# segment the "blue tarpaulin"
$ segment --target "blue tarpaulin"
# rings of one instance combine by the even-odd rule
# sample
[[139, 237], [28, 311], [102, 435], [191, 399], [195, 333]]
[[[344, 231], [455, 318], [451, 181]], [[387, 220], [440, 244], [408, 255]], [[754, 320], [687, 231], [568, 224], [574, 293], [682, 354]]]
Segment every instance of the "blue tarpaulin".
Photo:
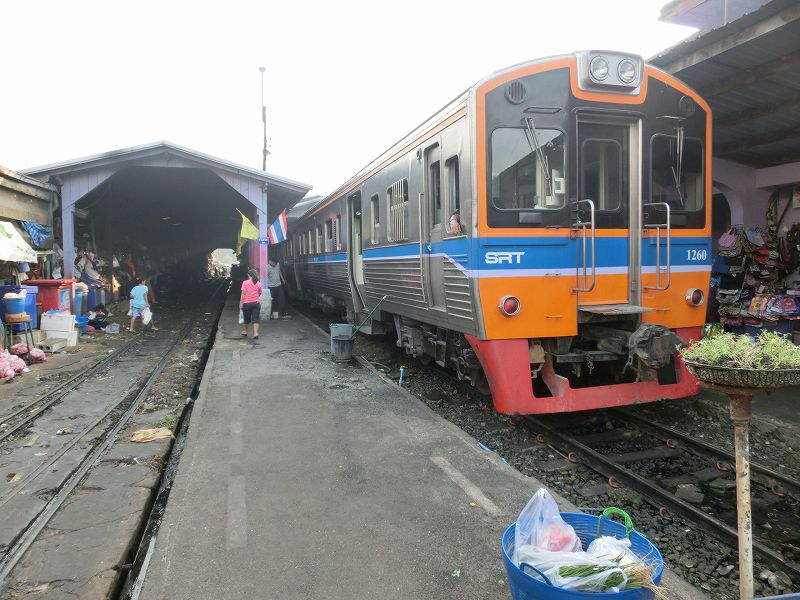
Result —
[[44, 247], [45, 241], [53, 235], [53, 230], [51, 226], [44, 225], [32, 222], [20, 221], [21, 225], [30, 236], [33, 246], [40, 248]]

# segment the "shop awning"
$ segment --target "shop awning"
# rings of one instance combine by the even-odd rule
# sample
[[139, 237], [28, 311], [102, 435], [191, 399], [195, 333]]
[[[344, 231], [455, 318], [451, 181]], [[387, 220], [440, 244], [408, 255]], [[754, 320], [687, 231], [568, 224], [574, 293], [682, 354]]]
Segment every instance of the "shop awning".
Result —
[[0, 260], [11, 262], [37, 262], [37, 253], [23, 239], [12, 223], [5, 221], [0, 221]]

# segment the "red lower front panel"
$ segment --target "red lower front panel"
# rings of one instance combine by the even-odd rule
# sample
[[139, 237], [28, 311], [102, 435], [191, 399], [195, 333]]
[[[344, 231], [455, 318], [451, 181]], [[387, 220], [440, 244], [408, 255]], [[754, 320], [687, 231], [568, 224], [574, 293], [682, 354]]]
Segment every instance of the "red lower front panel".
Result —
[[[507, 414], [541, 414], [578, 411], [689, 397], [698, 392], [698, 382], [688, 371], [676, 352], [677, 384], [659, 385], [657, 381], [649, 381], [572, 389], [567, 379], [555, 374], [549, 354], [539, 375], [549, 388], [553, 395], [549, 397], [536, 397], [533, 392], [528, 339], [493, 340], [483, 341], [467, 334], [467, 339], [476, 353], [489, 383], [496, 412]], [[699, 339], [699, 328], [692, 328], [692, 333], [697, 329], [698, 335], [686, 335], [690, 331], [676, 331], [685, 339]]]

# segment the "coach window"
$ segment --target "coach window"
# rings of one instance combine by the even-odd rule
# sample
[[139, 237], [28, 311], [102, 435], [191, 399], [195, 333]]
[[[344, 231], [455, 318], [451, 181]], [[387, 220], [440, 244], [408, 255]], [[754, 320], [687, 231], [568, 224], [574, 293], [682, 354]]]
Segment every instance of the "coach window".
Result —
[[441, 224], [441, 210], [442, 206], [441, 197], [441, 174], [440, 161], [437, 160], [429, 165], [429, 191], [430, 205], [433, 212], [432, 224], [437, 225]]
[[445, 166], [446, 183], [447, 187], [446, 204], [448, 216], [448, 221], [446, 224], [446, 230], [448, 234], [455, 235], [460, 235], [466, 233], [461, 214], [460, 197], [459, 161], [457, 156], [453, 156], [446, 161]]
[[408, 239], [407, 225], [408, 217], [408, 179], [403, 179], [394, 183], [387, 191], [389, 223], [389, 241], [402, 241]]
[[337, 215], [335, 220], [334, 227], [334, 249], [338, 251], [342, 249], [341, 236], [341, 215]]
[[379, 196], [376, 194], [371, 197], [370, 203], [371, 217], [371, 240], [372, 244], [376, 244], [378, 242], [380, 226], [380, 217]]
[[330, 219], [325, 222], [325, 251], [330, 252], [334, 250], [335, 239], [334, 227], [334, 223], [332, 219]]
[[323, 225], [319, 225], [316, 230], [316, 253], [320, 254], [325, 252], [325, 241], [323, 229]]
[[491, 196], [494, 207], [500, 211], [544, 210], [560, 209], [565, 204], [564, 154], [565, 136], [563, 132], [552, 129], [498, 128], [493, 131], [491, 139]]

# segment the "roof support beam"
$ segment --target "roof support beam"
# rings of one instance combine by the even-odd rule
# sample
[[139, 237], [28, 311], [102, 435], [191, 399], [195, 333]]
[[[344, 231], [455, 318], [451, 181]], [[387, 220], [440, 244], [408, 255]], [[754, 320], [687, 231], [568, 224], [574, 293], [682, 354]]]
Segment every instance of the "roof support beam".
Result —
[[792, 3], [790, 6], [775, 14], [742, 30], [731, 34], [707, 46], [699, 48], [668, 64], [661, 68], [668, 73], [675, 74], [683, 70], [720, 55], [731, 49], [756, 39], [800, 18], [800, 3]]
[[750, 85], [759, 81], [787, 71], [794, 70], [800, 67], [800, 51], [782, 56], [778, 59], [743, 71], [739, 71], [735, 75], [712, 82], [708, 85], [696, 84], [695, 88], [706, 98], [717, 96]]
[[767, 116], [775, 116], [785, 112], [792, 112], [800, 109], [800, 98], [793, 98], [793, 99], [767, 105], [759, 105], [719, 118], [714, 117], [714, 125], [715, 131], [719, 131], [720, 128], [739, 124], [743, 122], [755, 120]]
[[754, 148], [794, 139], [800, 138], [800, 127], [795, 127], [778, 133], [774, 132], [758, 136], [746, 137], [737, 141], [714, 146], [714, 155], [724, 157], [729, 153], [744, 152], [750, 151]]

